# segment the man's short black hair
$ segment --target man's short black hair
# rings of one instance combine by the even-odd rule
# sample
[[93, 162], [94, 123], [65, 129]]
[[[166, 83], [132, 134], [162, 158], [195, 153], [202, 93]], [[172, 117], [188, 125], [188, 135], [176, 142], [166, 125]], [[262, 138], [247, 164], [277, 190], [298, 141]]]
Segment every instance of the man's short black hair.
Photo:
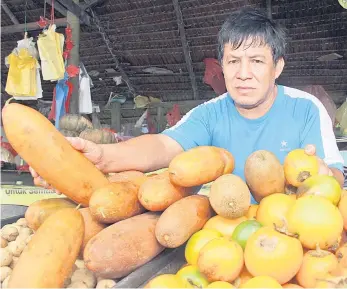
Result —
[[226, 19], [219, 32], [218, 39], [218, 57], [220, 62], [222, 62], [224, 51], [224, 44], [230, 43], [234, 49], [238, 49], [245, 40], [252, 39], [250, 45], [268, 45], [272, 50], [273, 59], [275, 64], [282, 57], [284, 57], [286, 43], [284, 30], [278, 25], [268, 18], [265, 11], [255, 8], [246, 7], [234, 12]]

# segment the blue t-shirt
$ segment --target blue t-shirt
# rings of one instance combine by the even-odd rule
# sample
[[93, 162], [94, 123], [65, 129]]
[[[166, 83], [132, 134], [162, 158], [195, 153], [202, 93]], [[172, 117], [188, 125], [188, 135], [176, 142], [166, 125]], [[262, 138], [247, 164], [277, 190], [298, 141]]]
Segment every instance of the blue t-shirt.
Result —
[[[235, 161], [235, 169], [233, 174], [238, 175], [244, 180], [244, 167], [247, 157], [256, 150], [268, 150], [275, 154], [282, 164], [289, 151], [299, 148], [303, 148], [308, 144], [315, 144], [317, 156], [324, 160], [329, 167], [335, 167], [343, 172], [343, 159], [337, 146], [332, 126], [332, 122], [324, 106], [317, 98], [310, 94], [299, 90], [279, 85], [276, 99], [269, 111], [262, 117], [255, 119], [247, 119], [238, 112], [232, 99], [228, 93], [219, 96], [196, 107], [189, 112], [174, 126], [162, 132], [177, 141], [185, 150], [198, 146], [214, 146], [226, 149], [233, 154]], [[256, 203], [252, 195], [252, 203]]]

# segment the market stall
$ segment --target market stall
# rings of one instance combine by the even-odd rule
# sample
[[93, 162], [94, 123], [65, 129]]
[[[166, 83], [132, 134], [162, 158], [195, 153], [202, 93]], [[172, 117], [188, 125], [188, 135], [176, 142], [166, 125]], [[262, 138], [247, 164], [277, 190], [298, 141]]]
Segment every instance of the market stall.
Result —
[[[198, 146], [176, 155], [167, 166], [155, 171], [124, 170], [116, 173], [104, 171], [97, 166], [97, 161], [85, 156], [68, 141], [68, 137], [77, 137], [99, 145], [114, 145], [139, 136], [154, 135], [174, 126], [192, 109], [227, 91], [225, 80], [215, 47], [217, 28], [229, 12], [249, 5], [248, 1], [160, 0], [115, 1], [111, 0], [19, 0], [2, 3], [2, 61], [1, 162], [1, 258], [0, 280], [2, 288], [26, 287], [37, 288], [342, 288], [347, 285], [347, 184], [342, 189], [336, 177], [319, 174], [320, 160], [301, 149], [286, 149], [286, 140], [281, 141], [281, 149], [287, 152], [282, 162], [269, 150], [256, 150], [243, 162], [245, 179], [234, 174], [236, 156], [226, 149], [210, 145]], [[314, 95], [327, 111], [333, 126], [338, 146], [345, 160], [347, 128], [345, 37], [346, 11], [342, 0], [316, 1], [312, 7], [304, 1], [255, 1], [251, 4], [266, 9], [269, 18], [286, 25], [290, 32], [289, 51], [284, 72], [276, 82], [303, 90]], [[29, 171], [29, 164], [43, 179], [34, 178]]]

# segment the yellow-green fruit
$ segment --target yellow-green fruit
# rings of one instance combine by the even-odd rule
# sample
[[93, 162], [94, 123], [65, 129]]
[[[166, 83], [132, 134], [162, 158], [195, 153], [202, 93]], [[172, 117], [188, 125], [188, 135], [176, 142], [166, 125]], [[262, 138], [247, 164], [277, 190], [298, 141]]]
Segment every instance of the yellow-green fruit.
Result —
[[321, 249], [327, 249], [338, 246], [343, 229], [343, 219], [339, 209], [326, 199], [322, 197], [313, 195], [309, 195], [297, 199], [296, 203], [289, 211], [287, 215], [288, 227], [289, 232], [298, 235], [298, 238], [304, 247], [308, 249], [315, 249], [318, 243]]
[[333, 205], [337, 206], [341, 198], [342, 190], [338, 182], [335, 177], [326, 175], [316, 175], [318, 176], [313, 176], [304, 181], [298, 188], [297, 193], [297, 197], [299, 198], [303, 196], [310, 195], [314, 195], [321, 196], [329, 200]]
[[189, 265], [179, 270], [177, 273], [178, 276], [184, 279], [191, 285], [195, 288], [202, 288], [206, 287], [209, 283], [206, 277], [201, 273], [196, 265]]
[[156, 277], [149, 281], [144, 287], [145, 288], [187, 288], [187, 285], [185, 280], [176, 275], [172, 274], [164, 274]]
[[209, 242], [211, 240], [222, 236], [222, 234], [216, 230], [212, 229], [203, 229], [193, 234], [187, 243], [185, 250], [185, 257], [187, 262], [192, 265], [196, 265], [198, 260], [199, 253], [203, 246]]
[[282, 287], [274, 278], [267, 276], [258, 276], [249, 280], [239, 287], [242, 288], [282, 288]]
[[236, 287], [229, 283], [224, 281], [216, 281], [211, 283], [205, 288], [236, 288]]

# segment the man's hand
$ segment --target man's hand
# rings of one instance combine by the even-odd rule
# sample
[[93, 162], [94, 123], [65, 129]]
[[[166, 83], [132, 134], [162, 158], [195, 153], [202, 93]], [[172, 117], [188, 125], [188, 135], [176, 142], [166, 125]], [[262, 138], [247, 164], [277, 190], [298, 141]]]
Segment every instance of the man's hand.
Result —
[[[322, 175], [326, 175], [333, 176], [333, 172], [332, 171], [328, 166], [322, 159], [317, 156], [316, 156], [318, 160], [319, 164], [319, 174]], [[314, 145], [307, 145], [305, 148], [305, 153], [308, 155], [312, 155], [310, 156], [316, 155], [316, 149]]]
[[[335, 168], [329, 168], [327, 164], [320, 158], [317, 155], [317, 157], [319, 164], [319, 174], [321, 175], [325, 175], [334, 176], [339, 183], [341, 187], [342, 188], [343, 188], [344, 182], [344, 177], [343, 173], [339, 170]], [[316, 149], [314, 145], [307, 145], [305, 148], [305, 153], [308, 155], [316, 155]]]
[[[103, 150], [101, 146], [90, 141], [88, 141], [78, 137], [66, 137], [66, 138], [75, 149], [83, 153], [85, 157], [89, 159], [98, 169], [102, 171], [104, 165], [103, 164]], [[41, 177], [38, 174], [32, 167], [29, 167], [29, 170], [34, 179], [34, 184], [37, 186], [43, 187], [49, 189], [53, 189], [51, 185], [49, 184]], [[60, 194], [60, 192], [56, 190], [57, 193]]]

